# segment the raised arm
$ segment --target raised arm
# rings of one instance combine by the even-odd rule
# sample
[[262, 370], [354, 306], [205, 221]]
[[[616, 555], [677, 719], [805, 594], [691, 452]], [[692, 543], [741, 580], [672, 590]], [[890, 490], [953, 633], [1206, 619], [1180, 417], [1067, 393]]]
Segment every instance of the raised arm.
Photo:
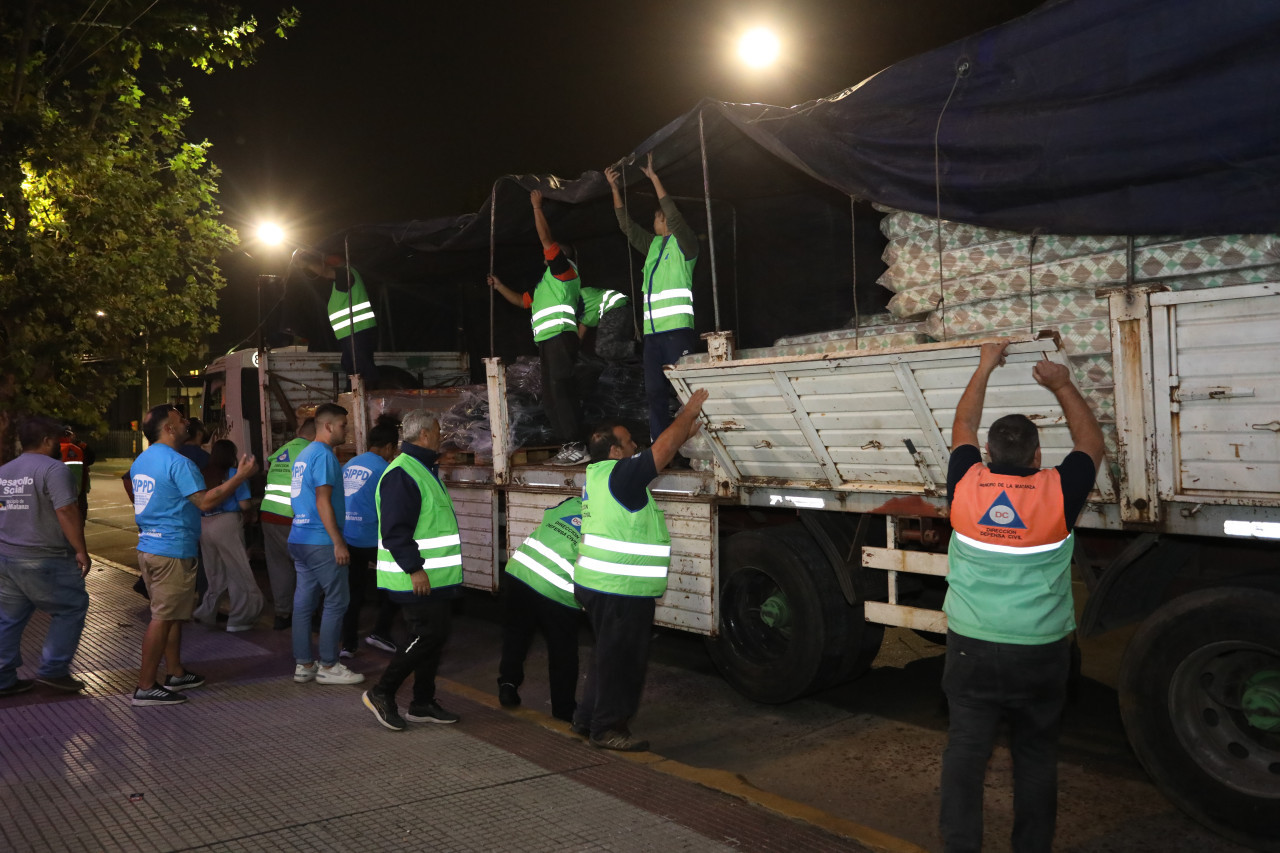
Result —
[[686, 259], [693, 259], [698, 255], [699, 249], [697, 235], [684, 218], [674, 200], [667, 193], [653, 165], [652, 153], [649, 153], [647, 165], [641, 169], [650, 179], [654, 187], [657, 198], [666, 220], [669, 233], [676, 238], [677, 244]]
[[550, 228], [542, 209], [543, 196], [540, 190], [533, 190], [530, 195], [530, 199], [533, 210], [536, 230], [544, 251], [549, 250], [554, 243]]
[[697, 433], [702, 425], [698, 418], [703, 404], [709, 395], [706, 389], [698, 389], [691, 396], [689, 400], [676, 415], [672, 422], [659, 436], [654, 442], [651, 449], [655, 468], [659, 473], [673, 460], [680, 447]]
[[1008, 341], [986, 343], [982, 345], [979, 365], [972, 376], [957, 406], [952, 429], [952, 450], [963, 445], [979, 446], [978, 434], [989, 377], [994, 370], [1005, 363], [1005, 352], [1009, 344]]
[[1085, 453], [1093, 460], [1095, 468], [1102, 463], [1105, 453], [1105, 446], [1102, 432], [1097, 420], [1085, 399], [1071, 381], [1069, 369], [1064, 365], [1051, 362], [1045, 357], [1033, 367], [1033, 379], [1052, 392], [1063, 410], [1074, 445], [1073, 450]]
[[635, 223], [627, 213], [620, 190], [620, 173], [617, 167], [611, 166], [605, 169], [605, 175], [610, 184], [613, 198], [615, 215], [620, 229], [627, 238], [629, 243], [640, 253], [646, 253], [654, 238], [654, 234]]

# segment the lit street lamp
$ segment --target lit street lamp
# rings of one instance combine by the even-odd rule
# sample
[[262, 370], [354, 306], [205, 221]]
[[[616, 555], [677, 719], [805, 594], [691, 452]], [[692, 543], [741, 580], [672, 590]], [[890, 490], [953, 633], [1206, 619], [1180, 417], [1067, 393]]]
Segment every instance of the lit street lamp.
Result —
[[758, 27], [747, 31], [738, 41], [738, 55], [743, 62], [754, 68], [763, 68], [774, 63], [778, 58], [780, 46], [777, 36], [768, 28]]

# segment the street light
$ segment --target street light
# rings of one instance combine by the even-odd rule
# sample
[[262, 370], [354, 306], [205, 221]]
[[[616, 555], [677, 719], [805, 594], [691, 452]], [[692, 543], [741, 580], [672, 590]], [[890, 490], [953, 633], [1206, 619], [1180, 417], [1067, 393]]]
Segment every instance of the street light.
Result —
[[779, 41], [776, 35], [766, 27], [757, 27], [746, 32], [740, 39], [738, 45], [738, 54], [741, 60], [748, 65], [755, 68], [762, 68], [772, 64], [778, 58], [779, 50]]
[[269, 222], [264, 222], [258, 226], [257, 232], [257, 236], [260, 242], [267, 245], [274, 246], [280, 245], [284, 240], [285, 235], [283, 230], [279, 225]]

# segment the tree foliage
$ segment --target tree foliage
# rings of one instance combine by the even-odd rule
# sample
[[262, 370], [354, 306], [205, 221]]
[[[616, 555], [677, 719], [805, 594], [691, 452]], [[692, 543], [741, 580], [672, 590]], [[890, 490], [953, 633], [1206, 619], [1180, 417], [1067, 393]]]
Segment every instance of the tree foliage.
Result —
[[[7, 416], [32, 411], [92, 425], [123, 386], [137, 382], [143, 360], [166, 365], [192, 356], [203, 335], [217, 327], [216, 292], [224, 283], [215, 260], [238, 240], [235, 232], [218, 220], [216, 168], [208, 159], [208, 143], [187, 141], [182, 130], [191, 108], [181, 93], [181, 73], [208, 73], [249, 63], [263, 41], [256, 19], [219, 0], [19, 0], [0, 4], [0, 429]], [[299, 14], [292, 9], [280, 15], [274, 32], [282, 38]]]

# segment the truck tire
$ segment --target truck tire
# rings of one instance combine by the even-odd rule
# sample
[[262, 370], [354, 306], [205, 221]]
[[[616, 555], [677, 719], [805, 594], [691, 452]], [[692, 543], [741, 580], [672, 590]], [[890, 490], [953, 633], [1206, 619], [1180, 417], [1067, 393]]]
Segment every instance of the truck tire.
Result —
[[1172, 600], [1145, 621], [1126, 650], [1120, 673], [1119, 696], [1124, 725], [1137, 756], [1162, 792], [1184, 812], [1217, 832], [1270, 852], [1280, 849], [1280, 594], [1250, 588], [1217, 588], [1188, 594]]
[[831, 569], [817, 545], [799, 524], [735, 534], [726, 541], [720, 564], [720, 614], [717, 634], [707, 639], [708, 654], [724, 678], [743, 695], [755, 701], [772, 704], [787, 702], [865, 669], [876, 652], [868, 647], [873, 633], [877, 649], [880, 633], [861, 620], [861, 607], [851, 608], [846, 604]]

